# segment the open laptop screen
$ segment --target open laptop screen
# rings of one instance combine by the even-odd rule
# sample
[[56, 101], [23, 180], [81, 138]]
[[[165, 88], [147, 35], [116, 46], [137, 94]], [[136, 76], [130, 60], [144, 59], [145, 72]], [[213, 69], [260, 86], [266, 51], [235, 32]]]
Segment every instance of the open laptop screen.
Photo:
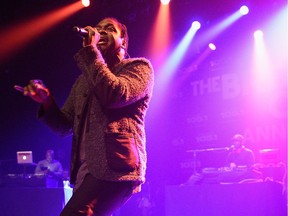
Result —
[[17, 154], [17, 163], [20, 164], [32, 164], [33, 162], [33, 158], [32, 151], [18, 151]]

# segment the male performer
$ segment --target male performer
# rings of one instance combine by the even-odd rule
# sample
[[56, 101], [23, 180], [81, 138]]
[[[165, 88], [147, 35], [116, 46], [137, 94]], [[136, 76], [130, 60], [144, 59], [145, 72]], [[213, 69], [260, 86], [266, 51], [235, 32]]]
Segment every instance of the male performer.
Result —
[[[40, 80], [32, 80], [29, 85], [23, 88], [24, 95], [29, 96], [40, 104], [39, 116], [50, 128], [59, 133], [64, 134], [73, 133], [70, 181], [75, 184], [73, 195], [63, 210], [60, 216], [85, 215], [109, 216], [129, 199], [133, 193], [140, 191], [141, 184], [145, 181], [146, 155], [144, 121], [149, 102], [151, 97], [154, 80], [153, 70], [149, 61], [144, 58], [127, 58], [128, 38], [126, 26], [119, 22], [114, 18], [105, 18], [99, 22], [95, 28], [88, 26], [84, 28], [88, 33], [83, 38], [83, 48], [75, 55], [75, 59], [82, 73], [76, 81], [63, 107], [59, 109], [48, 90]], [[21, 90], [20, 86], [15, 86], [16, 89]]]

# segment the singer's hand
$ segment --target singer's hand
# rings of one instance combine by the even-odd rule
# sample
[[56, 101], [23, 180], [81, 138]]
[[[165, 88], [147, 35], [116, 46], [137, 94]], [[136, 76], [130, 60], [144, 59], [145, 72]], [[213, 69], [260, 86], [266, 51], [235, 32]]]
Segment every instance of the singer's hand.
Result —
[[98, 42], [100, 39], [100, 35], [96, 28], [94, 28], [90, 26], [86, 26], [85, 28], [88, 32], [88, 36], [87, 37], [83, 37], [83, 47], [89, 46], [91, 45], [96, 48], [96, 46]]
[[49, 90], [45, 87], [44, 83], [40, 80], [31, 80], [27, 86], [23, 87], [16, 85], [13, 87], [18, 91], [23, 92], [24, 97], [25, 96], [28, 96], [32, 98], [35, 101], [42, 104], [48, 104], [51, 102], [51, 98]]

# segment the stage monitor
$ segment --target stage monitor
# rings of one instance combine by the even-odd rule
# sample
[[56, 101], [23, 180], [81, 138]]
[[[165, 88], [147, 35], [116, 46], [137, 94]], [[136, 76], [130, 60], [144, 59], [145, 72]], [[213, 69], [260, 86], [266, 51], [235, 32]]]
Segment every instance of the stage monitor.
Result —
[[278, 149], [262, 149], [258, 152], [260, 153], [260, 157], [259, 162], [262, 164], [268, 165], [269, 164], [275, 164], [275, 165], [281, 162], [280, 159], [280, 150]]

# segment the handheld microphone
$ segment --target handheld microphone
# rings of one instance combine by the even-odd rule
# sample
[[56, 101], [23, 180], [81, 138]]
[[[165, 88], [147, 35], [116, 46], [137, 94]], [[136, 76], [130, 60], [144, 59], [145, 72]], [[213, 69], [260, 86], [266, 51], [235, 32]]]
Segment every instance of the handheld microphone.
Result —
[[79, 36], [86, 37], [89, 35], [88, 31], [86, 29], [78, 27], [79, 26], [74, 26], [73, 29], [73, 31], [77, 33]]

